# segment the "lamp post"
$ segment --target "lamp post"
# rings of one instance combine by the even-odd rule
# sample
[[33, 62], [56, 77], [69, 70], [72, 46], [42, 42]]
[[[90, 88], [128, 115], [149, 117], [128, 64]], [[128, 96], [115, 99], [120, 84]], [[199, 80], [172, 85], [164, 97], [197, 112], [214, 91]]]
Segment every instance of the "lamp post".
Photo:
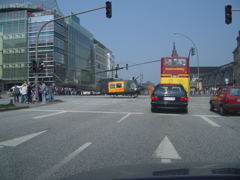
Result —
[[196, 48], [197, 60], [197, 79], [198, 77], [197, 84], [199, 89], [199, 57], [197, 48], [195, 44], [192, 39], [191, 39], [187, 36], [183, 34], [176, 32], [172, 33], [176, 35], [177, 34], [178, 34], [183, 36], [190, 40], [194, 46], [195, 50]]

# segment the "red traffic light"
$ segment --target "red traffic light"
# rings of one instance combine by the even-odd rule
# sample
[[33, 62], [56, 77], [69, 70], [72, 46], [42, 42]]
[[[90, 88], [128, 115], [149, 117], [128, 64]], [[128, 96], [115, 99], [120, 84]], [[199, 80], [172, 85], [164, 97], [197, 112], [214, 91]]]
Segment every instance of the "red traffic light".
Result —
[[112, 16], [112, 6], [110, 1], [107, 1], [106, 4], [106, 16], [107, 18], [111, 18]]
[[228, 24], [232, 23], [232, 6], [231, 5], [227, 5], [226, 7], [225, 5], [225, 23]]

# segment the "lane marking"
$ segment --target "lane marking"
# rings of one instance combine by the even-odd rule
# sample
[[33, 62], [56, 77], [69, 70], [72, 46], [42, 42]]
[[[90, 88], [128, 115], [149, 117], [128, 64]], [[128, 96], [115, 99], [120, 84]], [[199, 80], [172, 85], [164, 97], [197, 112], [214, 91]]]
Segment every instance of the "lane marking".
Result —
[[171, 163], [171, 159], [181, 159], [181, 158], [176, 150], [172, 144], [167, 136], [164, 137], [164, 138], [153, 154], [152, 157], [155, 158], [160, 158], [162, 163]]
[[160, 116], [158, 115], [162, 116], [161, 115], [174, 116], [180, 116], [180, 114], [170, 114], [163, 113], [159, 114], [154, 114], [152, 115], [157, 115]]
[[[168, 114], [164, 113], [156, 114], [147, 113], [137, 112], [117, 112], [111, 111], [113, 112], [105, 111], [91, 111], [85, 110], [87, 111], [68, 110], [48, 110], [32, 109], [23, 109], [19, 111], [26, 111], [30, 112], [28, 111], [37, 112], [56, 112], [56, 114], [57, 114], [61, 113], [60, 114], [64, 112], [70, 112], [75, 113], [73, 112], [80, 113], [92, 113], [101, 114], [99, 113], [106, 114], [129, 114], [127, 113], [139, 115], [143, 114], [147, 114], [159, 116], [163, 115], [170, 116], [195, 116], [204, 117], [202, 116], [207, 117], [219, 117], [217, 118], [221, 117], [223, 118], [222, 116], [218, 115], [199, 115], [195, 114], [197, 115], [191, 114], [192, 115], [188, 114], [187, 115], [177, 114]], [[230, 118], [240, 118], [237, 116], [235, 117], [227, 117]], [[37, 117], [33, 118], [35, 119], [39, 118]], [[47, 114], [46, 117], [48, 116]], [[45, 116], [40, 116], [43, 117]], [[55, 115], [54, 113], [53, 115]]]
[[91, 142], [87, 142], [72, 153], [63, 159], [63, 160], [56, 164], [46, 171], [45, 172], [42, 176], [41, 174], [41, 177], [37, 178], [40, 180], [44, 179], [48, 179], [50, 175], [56, 172], [56, 171], [66, 164], [80, 153], [85, 149], [91, 145], [93, 143]]
[[206, 116], [202, 115], [203, 116], [198, 116], [200, 117], [204, 120], [210, 124], [215, 127], [220, 127], [220, 125], [219, 125], [208, 118]]
[[62, 111], [58, 112], [46, 115], [35, 117], [31, 118], [34, 119], [38, 119], [47, 117], [56, 115], [68, 112], [66, 111]]
[[8, 140], [1, 142], [0, 143], [0, 148], [2, 148], [4, 146], [16, 147], [17, 146], [24, 142], [29, 140], [49, 130], [45, 130], [40, 132], [35, 133], [20, 137], [9, 140]]
[[117, 123], [120, 123], [121, 122], [129, 116], [132, 114], [130, 113], [128, 113], [128, 114], [124, 116], [124, 117], [117, 121]]

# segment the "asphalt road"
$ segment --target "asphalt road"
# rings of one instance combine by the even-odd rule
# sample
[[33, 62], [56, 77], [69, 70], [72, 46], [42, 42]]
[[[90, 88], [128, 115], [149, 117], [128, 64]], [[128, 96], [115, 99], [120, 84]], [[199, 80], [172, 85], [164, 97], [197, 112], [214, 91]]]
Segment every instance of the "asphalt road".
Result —
[[233, 114], [226, 116], [220, 116], [218, 111], [213, 112], [209, 111], [208, 97], [190, 97], [188, 114], [177, 112], [167, 111], [155, 113], [151, 113], [150, 108], [150, 98], [146, 96], [141, 96], [137, 98], [128, 98], [124, 97], [114, 98], [110, 98], [107, 96], [59, 96], [64, 102], [44, 106], [12, 111], [0, 112], [0, 179], [60, 179], [85, 172], [107, 167], [115, 167], [123, 165], [144, 164], [160, 163], [159, 164], [177, 163], [181, 164], [194, 162], [199, 163], [223, 163], [230, 162], [240, 164], [240, 115]]

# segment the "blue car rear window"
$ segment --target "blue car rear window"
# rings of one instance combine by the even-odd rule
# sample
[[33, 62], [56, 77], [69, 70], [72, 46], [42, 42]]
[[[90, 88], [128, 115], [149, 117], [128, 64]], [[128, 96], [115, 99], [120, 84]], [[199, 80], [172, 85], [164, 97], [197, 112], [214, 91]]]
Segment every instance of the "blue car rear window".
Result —
[[170, 85], [172, 86], [164, 85], [159, 85], [161, 86], [157, 86], [154, 91], [154, 93], [172, 93], [185, 92], [185, 91], [183, 87], [178, 85], [174, 86]]

